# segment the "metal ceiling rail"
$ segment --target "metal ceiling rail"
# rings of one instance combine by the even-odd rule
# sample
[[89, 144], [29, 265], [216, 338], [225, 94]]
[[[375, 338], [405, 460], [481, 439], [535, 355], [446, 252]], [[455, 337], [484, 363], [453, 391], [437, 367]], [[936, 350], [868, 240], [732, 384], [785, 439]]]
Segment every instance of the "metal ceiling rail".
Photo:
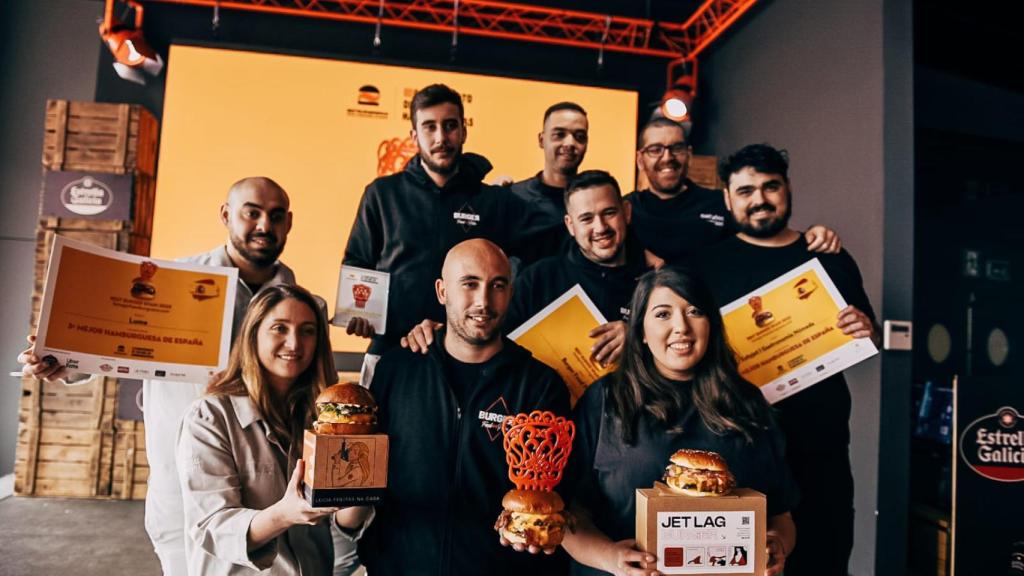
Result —
[[613, 51], [646, 56], [693, 59], [754, 4], [757, 0], [706, 0], [683, 25], [650, 20], [488, 0], [140, 0], [144, 3], [176, 4], [207, 7], [375, 24], [443, 32], [453, 32], [493, 38]]

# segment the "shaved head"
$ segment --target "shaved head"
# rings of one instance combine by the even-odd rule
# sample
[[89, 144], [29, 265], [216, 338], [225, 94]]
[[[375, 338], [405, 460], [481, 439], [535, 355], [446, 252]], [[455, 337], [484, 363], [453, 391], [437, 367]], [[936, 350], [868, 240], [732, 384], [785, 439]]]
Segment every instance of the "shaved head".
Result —
[[266, 269], [274, 265], [284, 248], [291, 227], [292, 217], [288, 195], [278, 183], [267, 177], [247, 177], [230, 186], [225, 203], [221, 206], [221, 219], [229, 233], [228, 255], [237, 263], [241, 260], [257, 268]]
[[445, 258], [442, 270], [442, 280], [446, 280], [460, 274], [467, 264], [475, 264], [508, 278], [511, 276], [509, 260], [501, 248], [489, 240], [481, 239], [471, 239], [462, 242], [450, 249]]
[[455, 356], [466, 361], [488, 357], [501, 349], [501, 330], [511, 297], [511, 272], [508, 259], [500, 248], [489, 240], [471, 239], [458, 244], [450, 250], [446, 256], [442, 270], [442, 278], [435, 281], [438, 301], [445, 306], [448, 329], [445, 338], [446, 349]]
[[273, 196], [277, 196], [278, 204], [283, 205], [286, 210], [290, 204], [290, 200], [284, 189], [276, 182], [270, 178], [261, 176], [255, 176], [253, 177], [247, 177], [237, 181], [229, 189], [225, 203], [232, 206], [237, 206], [240, 201], [244, 203], [244, 198], [254, 192], [258, 192], [267, 197]]

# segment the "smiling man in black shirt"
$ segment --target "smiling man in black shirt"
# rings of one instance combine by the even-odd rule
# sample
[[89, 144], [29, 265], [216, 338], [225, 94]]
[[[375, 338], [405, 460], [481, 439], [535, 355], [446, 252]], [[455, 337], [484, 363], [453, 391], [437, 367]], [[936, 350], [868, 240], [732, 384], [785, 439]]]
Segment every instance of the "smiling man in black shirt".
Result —
[[545, 111], [542, 130], [538, 135], [538, 142], [544, 153], [544, 169], [532, 177], [513, 184], [508, 188], [511, 192], [537, 207], [544, 213], [546, 225], [560, 228], [565, 211], [563, 194], [570, 181], [576, 176], [579, 167], [585, 157], [588, 144], [589, 125], [585, 110], [578, 104], [571, 102], [560, 102], [551, 106]]
[[630, 207], [622, 198], [618, 183], [609, 173], [598, 170], [589, 170], [579, 174], [569, 185], [564, 195], [565, 211], [564, 224], [573, 240], [561, 253], [544, 259], [525, 269], [515, 280], [515, 293], [509, 311], [508, 328], [515, 329], [578, 283], [608, 321], [588, 334], [594, 339], [592, 358], [601, 363], [617, 362], [621, 355], [625, 336], [624, 320], [628, 319], [630, 300], [638, 279], [646, 270], [644, 255], [636, 240], [627, 237], [627, 226], [630, 220]]
[[[853, 338], [870, 338], [877, 346], [879, 342], [873, 311], [864, 290], [857, 264], [844, 249], [837, 254], [809, 254], [804, 236], [787, 226], [792, 208], [787, 155], [767, 145], [747, 145], [726, 160], [719, 170], [726, 187], [723, 198], [738, 233], [700, 254], [699, 263], [719, 306], [726, 305], [813, 258], [817, 257], [849, 306], [839, 312], [836, 327]], [[849, 456], [851, 397], [842, 374], [836, 374], [775, 404], [779, 423], [786, 437], [788, 460], [801, 493], [801, 502], [793, 512], [799, 538], [797, 547], [786, 560], [786, 576], [845, 576], [853, 541], [853, 484]]]
[[[641, 130], [636, 157], [637, 166], [645, 175], [649, 183], [649, 189], [632, 192], [624, 198], [632, 204], [632, 221], [630, 228], [645, 249], [668, 264], [686, 263], [693, 255], [736, 233], [720, 192], [699, 186], [687, 177], [692, 148], [687, 141], [683, 126], [666, 118], [653, 119]], [[811, 228], [805, 233], [809, 250], [833, 253], [839, 251], [840, 243], [834, 232], [819, 225]]]

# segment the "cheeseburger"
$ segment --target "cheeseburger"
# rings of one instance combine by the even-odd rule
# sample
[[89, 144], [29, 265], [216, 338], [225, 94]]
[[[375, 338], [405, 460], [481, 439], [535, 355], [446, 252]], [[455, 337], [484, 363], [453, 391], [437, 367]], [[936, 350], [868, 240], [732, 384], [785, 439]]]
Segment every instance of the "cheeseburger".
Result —
[[503, 510], [495, 523], [495, 530], [510, 543], [545, 548], [553, 547], [561, 544], [567, 524], [572, 529], [568, 514], [563, 512], [564, 503], [558, 492], [550, 491], [513, 489], [506, 493], [502, 501]]
[[670, 459], [670, 463], [667, 467], [664, 479], [667, 486], [677, 492], [691, 496], [722, 496], [727, 494], [735, 487], [735, 479], [729, 470], [725, 461], [718, 453], [699, 450], [683, 449], [675, 452]]
[[376, 431], [377, 417], [377, 404], [367, 389], [355, 383], [338, 383], [327, 388], [316, 398], [317, 421], [312, 425], [316, 434], [334, 435], [372, 434]]

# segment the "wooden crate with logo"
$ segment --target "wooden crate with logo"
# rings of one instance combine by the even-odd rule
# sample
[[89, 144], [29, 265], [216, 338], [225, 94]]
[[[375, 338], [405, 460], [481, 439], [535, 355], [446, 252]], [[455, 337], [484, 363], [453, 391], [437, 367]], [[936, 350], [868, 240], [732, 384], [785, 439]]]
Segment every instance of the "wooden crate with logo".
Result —
[[[140, 423], [116, 420], [119, 380], [111, 377], [93, 377], [83, 384], [70, 386], [23, 377], [16, 464], [15, 493], [21, 495], [97, 498], [144, 498], [148, 471], [145, 455], [144, 429]], [[87, 174], [111, 174], [130, 175], [130, 209], [121, 209], [124, 218], [56, 215], [42, 210], [45, 204], [41, 196], [41, 213], [36, 236], [35, 283], [31, 303], [31, 332], [37, 327], [49, 258], [55, 236], [60, 235], [105, 248], [144, 255], [149, 253], [154, 203], [158, 122], [142, 106], [49, 100], [46, 111], [46, 128], [42, 158], [44, 180], [58, 171], [87, 173], [63, 175], [69, 191]]]

